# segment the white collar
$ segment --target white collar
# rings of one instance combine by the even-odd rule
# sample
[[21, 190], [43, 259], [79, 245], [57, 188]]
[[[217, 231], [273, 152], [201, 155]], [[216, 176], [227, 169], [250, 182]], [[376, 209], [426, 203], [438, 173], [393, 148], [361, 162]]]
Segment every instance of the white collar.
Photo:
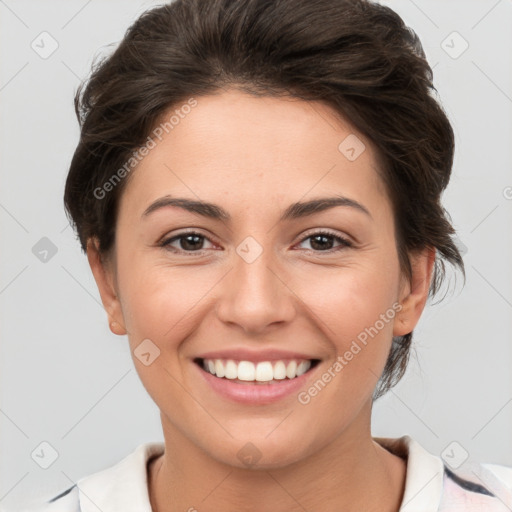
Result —
[[[139, 445], [135, 450], [115, 465], [78, 480], [80, 506], [82, 512], [120, 512], [152, 512], [148, 493], [147, 464], [150, 459], [164, 453], [165, 446], [163, 442], [152, 442]], [[372, 438], [379, 444], [395, 454], [407, 459], [407, 467], [404, 497], [399, 512], [436, 512], [439, 508], [443, 487], [443, 464], [441, 458], [434, 456], [408, 435], [397, 438]]]
[[407, 468], [404, 494], [399, 512], [437, 512], [440, 506], [443, 489], [444, 466], [441, 458], [430, 453], [409, 435], [405, 435], [399, 438], [372, 438], [379, 444], [393, 453], [407, 459]]
[[78, 480], [77, 484], [79, 491], [80, 508], [82, 512], [120, 512], [152, 512], [149, 499], [147, 476], [147, 463], [149, 459], [164, 452], [165, 446], [163, 442], [152, 442], [139, 445], [135, 450], [115, 465], [103, 470]]

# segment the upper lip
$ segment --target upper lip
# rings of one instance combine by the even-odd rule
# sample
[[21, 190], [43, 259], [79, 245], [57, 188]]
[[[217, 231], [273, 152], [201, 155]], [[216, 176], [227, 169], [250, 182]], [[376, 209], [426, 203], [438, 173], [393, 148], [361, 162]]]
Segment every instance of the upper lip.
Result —
[[212, 351], [198, 355], [196, 358], [205, 359], [230, 359], [240, 361], [251, 361], [256, 362], [289, 359], [309, 360], [320, 359], [310, 355], [302, 353], [282, 350], [278, 349], [254, 350], [249, 350], [246, 348], [236, 348], [234, 349]]

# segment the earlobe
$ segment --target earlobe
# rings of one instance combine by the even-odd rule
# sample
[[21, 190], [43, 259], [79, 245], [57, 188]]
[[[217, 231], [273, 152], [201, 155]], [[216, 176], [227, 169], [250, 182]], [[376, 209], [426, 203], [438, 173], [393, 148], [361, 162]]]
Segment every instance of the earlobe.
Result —
[[122, 335], [126, 334], [126, 329], [116, 321], [112, 321], [109, 323], [110, 329], [113, 334]]
[[428, 298], [435, 261], [436, 248], [426, 248], [421, 251], [411, 256], [411, 265], [412, 273], [411, 280], [403, 286], [399, 300], [401, 309], [396, 316], [393, 331], [393, 336], [402, 336], [413, 331], [419, 320]]
[[124, 323], [121, 306], [114, 284], [114, 278], [112, 266], [106, 262], [102, 260], [101, 255], [98, 249], [99, 244], [97, 238], [90, 238], [87, 243], [87, 256], [89, 264], [98, 288], [103, 305], [109, 318], [109, 326], [112, 333], [119, 335], [123, 335], [127, 333]]

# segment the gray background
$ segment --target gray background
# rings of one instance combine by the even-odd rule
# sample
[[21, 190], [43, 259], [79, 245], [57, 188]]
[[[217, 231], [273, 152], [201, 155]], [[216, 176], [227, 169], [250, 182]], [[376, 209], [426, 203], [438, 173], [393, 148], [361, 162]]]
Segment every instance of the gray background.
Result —
[[[53, 496], [83, 476], [115, 464], [142, 442], [163, 440], [158, 411], [141, 384], [132, 363], [126, 338], [111, 335], [93, 277], [65, 216], [62, 201], [64, 180], [79, 134], [72, 104], [74, 91], [91, 66], [93, 57], [118, 42], [131, 21], [157, 2], [134, 0], [0, 1], [0, 106], [1, 154], [0, 220], [1, 240], [0, 279], [0, 454], [0, 507], [10, 508], [42, 496]], [[512, 3], [506, 0], [410, 1], [388, 2], [420, 36], [435, 77], [435, 84], [455, 130], [457, 147], [453, 179], [443, 199], [465, 248], [467, 283], [463, 289], [459, 277], [452, 293], [438, 305], [428, 306], [415, 333], [415, 347], [407, 373], [399, 385], [374, 405], [373, 435], [397, 437], [408, 433], [432, 453], [441, 454], [453, 441], [457, 458], [468, 452], [470, 460], [512, 465], [512, 345], [511, 341], [512, 295], [512, 177], [511, 168], [512, 114]], [[60, 455], [47, 470], [30, 455], [41, 450], [41, 442], [48, 442]], [[42, 262], [32, 251], [46, 236], [58, 251]], [[54, 39], [59, 47], [49, 56], [39, 54], [50, 51]], [[460, 56], [465, 39], [470, 46]]]

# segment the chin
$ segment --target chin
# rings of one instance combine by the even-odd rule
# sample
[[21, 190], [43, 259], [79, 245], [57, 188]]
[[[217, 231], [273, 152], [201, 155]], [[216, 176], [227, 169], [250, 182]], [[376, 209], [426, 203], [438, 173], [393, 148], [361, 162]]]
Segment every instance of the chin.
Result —
[[[220, 461], [231, 466], [239, 468], [253, 470], [267, 470], [284, 468], [305, 458], [311, 453], [315, 452], [314, 441], [309, 447], [303, 435], [294, 436], [283, 430], [282, 435], [280, 436], [275, 435], [275, 431], [269, 435], [270, 429], [267, 433], [259, 437], [254, 435], [249, 437], [246, 434], [229, 441], [229, 451], [224, 451], [216, 450], [217, 454], [211, 454]], [[320, 445], [315, 449], [321, 449]]]

